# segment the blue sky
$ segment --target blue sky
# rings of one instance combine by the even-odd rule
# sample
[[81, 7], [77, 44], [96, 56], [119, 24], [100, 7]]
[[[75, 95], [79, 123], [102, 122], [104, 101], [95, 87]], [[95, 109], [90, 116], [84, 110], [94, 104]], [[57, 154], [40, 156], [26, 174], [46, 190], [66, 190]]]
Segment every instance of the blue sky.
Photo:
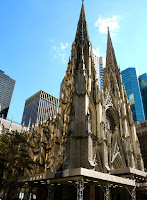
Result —
[[[7, 75], [16, 80], [16, 82], [12, 98], [8, 115], [8, 119], [12, 119], [16, 122], [21, 123], [25, 100], [41, 89], [57, 97], [59, 96], [60, 84], [65, 74], [66, 69], [71, 50], [72, 43], [74, 40], [82, 2], [81, 0], [25, 0], [0, 0], [0, 69], [4, 71]], [[146, 54], [147, 40], [147, 25], [146, 21], [147, 17], [147, 0], [85, 0], [85, 10], [90, 40], [94, 49], [96, 49], [101, 56], [105, 57], [106, 51], [106, 44], [107, 40], [106, 27], [109, 25], [118, 64], [122, 70], [128, 67], [136, 67], [140, 76], [147, 71]]]

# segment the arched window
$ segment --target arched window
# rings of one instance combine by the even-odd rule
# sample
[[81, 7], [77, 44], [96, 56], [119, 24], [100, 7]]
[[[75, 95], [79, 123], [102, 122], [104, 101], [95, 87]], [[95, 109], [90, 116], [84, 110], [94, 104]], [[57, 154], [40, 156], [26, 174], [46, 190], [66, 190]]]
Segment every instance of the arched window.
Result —
[[113, 117], [111, 114], [110, 110], [108, 109], [106, 112], [106, 117], [110, 127], [111, 132], [114, 133], [116, 125]]
[[115, 90], [114, 89], [114, 81], [112, 79], [111, 84], [111, 90], [113, 94]]

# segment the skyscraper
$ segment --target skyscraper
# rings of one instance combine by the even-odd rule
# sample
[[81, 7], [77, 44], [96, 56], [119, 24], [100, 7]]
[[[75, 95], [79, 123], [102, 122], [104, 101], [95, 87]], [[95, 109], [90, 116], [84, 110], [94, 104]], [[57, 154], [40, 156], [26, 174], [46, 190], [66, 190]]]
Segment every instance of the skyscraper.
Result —
[[136, 70], [136, 69], [131, 67], [122, 71], [122, 78], [125, 88], [128, 98], [131, 108], [132, 114], [133, 112], [133, 117], [134, 121], [138, 121], [138, 122], [146, 120], [145, 119], [142, 102], [141, 95], [138, 80]]
[[7, 117], [8, 112], [10, 104], [13, 91], [15, 83], [15, 80], [14, 80], [5, 74], [4, 73], [1, 69], [0, 72], [0, 117], [4, 116], [3, 117], [5, 120]]
[[99, 56], [96, 50], [92, 49], [93, 63], [94, 61], [96, 73], [97, 82], [99, 86], [100, 92], [102, 88], [103, 87], [104, 75], [105, 61], [106, 60], [102, 57], [99, 57]]
[[96, 75], [97, 83], [99, 86], [100, 88], [100, 77], [99, 64], [99, 55], [95, 49], [92, 49], [92, 53], [94, 65], [95, 65]]
[[102, 57], [100, 57], [99, 60], [99, 64], [100, 78], [100, 92], [103, 87], [104, 77], [104, 75], [105, 63], [105, 59]]
[[141, 93], [143, 105], [145, 117], [145, 120], [147, 120], [147, 73], [143, 73], [145, 74], [140, 75], [138, 81], [139, 79], [139, 82]]
[[55, 97], [42, 90], [40, 90], [40, 91], [33, 95], [29, 98], [26, 100], [25, 105], [24, 111], [22, 119], [22, 124], [26, 125], [27, 127], [30, 121], [30, 125], [35, 124], [38, 119], [38, 122], [41, 122], [47, 118], [52, 117], [53, 117], [55, 110], [59, 109], [58, 108], [58, 99]]

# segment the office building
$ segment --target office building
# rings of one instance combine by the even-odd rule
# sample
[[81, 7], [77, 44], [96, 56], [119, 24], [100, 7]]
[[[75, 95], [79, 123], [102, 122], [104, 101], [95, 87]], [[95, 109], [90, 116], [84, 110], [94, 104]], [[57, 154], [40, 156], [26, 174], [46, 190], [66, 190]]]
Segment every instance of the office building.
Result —
[[139, 80], [140, 89], [141, 93], [143, 106], [144, 110], [145, 118], [147, 121], [147, 73], [143, 73], [145, 74], [140, 75], [138, 80]]
[[25, 106], [22, 119], [22, 124], [23, 124], [26, 126], [28, 126], [29, 123], [31, 125], [36, 123], [36, 121], [41, 122], [42, 122], [50, 117], [52, 118], [55, 112], [55, 109], [57, 112], [58, 108], [58, 99], [55, 97], [42, 90], [41, 90], [26, 100], [25, 105]]
[[7, 116], [10, 104], [13, 91], [15, 83], [15, 80], [14, 80], [5, 74], [4, 73], [1, 69], [0, 71], [0, 117], [3, 117], [5, 120], [7, 117]]
[[105, 63], [105, 59], [103, 57], [99, 57], [99, 55], [96, 50], [92, 49], [92, 53], [94, 65], [95, 65], [96, 75], [97, 83], [99, 86], [100, 91], [102, 90], [104, 78], [104, 73]]
[[61, 95], [63, 91], [62, 87], [64, 82], [64, 79], [63, 79], [60, 85], [60, 88], [59, 99], [61, 98]]
[[101, 91], [103, 87], [104, 77], [105, 61], [106, 60], [102, 57], [100, 57], [99, 60], [99, 64], [100, 78], [100, 91]]
[[99, 86], [100, 88], [100, 77], [99, 64], [99, 55], [95, 49], [92, 49], [92, 56], [95, 67], [96, 75], [97, 83]]
[[136, 121], [140, 122], [145, 120], [144, 112], [143, 107], [142, 101], [141, 94], [139, 86], [138, 79], [136, 71], [136, 69], [132, 67], [131, 67], [122, 71], [122, 78], [125, 88], [128, 98], [131, 108], [133, 114], [133, 118], [135, 122]]

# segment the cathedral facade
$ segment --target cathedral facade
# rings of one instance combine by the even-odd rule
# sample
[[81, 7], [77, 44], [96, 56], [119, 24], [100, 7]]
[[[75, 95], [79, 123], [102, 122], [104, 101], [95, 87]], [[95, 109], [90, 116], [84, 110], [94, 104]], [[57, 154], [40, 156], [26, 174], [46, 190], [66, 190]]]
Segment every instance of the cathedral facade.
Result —
[[104, 80], [102, 92], [99, 90], [94, 63], [92, 57], [92, 46], [89, 37], [84, 6], [83, 2], [76, 33], [75, 39], [72, 45], [71, 56], [69, 60], [65, 76], [63, 80], [61, 97], [60, 97], [58, 113], [55, 114], [52, 120], [47, 120], [42, 124], [36, 123], [28, 132], [28, 141], [30, 145], [29, 151], [32, 159], [38, 163], [34, 169], [30, 171], [26, 169], [25, 176], [19, 180], [22, 184], [20, 191], [26, 193], [24, 195], [35, 194], [37, 199], [72, 200], [76, 199], [79, 200], [112, 199], [142, 199], [145, 197], [146, 181], [146, 172], [144, 172], [144, 166], [132, 114], [125, 89], [122, 80], [120, 69], [118, 67], [109, 31], [108, 31], [106, 61], [106, 66], [104, 74]]

